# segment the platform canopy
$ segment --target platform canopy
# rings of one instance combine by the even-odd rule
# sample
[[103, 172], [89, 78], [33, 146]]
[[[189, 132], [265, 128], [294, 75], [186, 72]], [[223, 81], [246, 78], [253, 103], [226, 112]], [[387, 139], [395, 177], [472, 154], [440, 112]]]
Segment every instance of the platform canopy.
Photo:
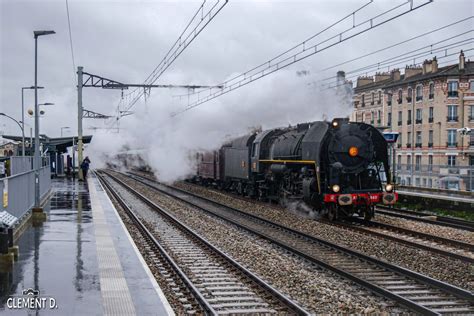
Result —
[[[47, 150], [50, 152], [67, 153], [67, 148], [73, 146], [73, 139], [75, 144], [77, 144], [77, 136], [71, 137], [65, 137], [51, 138], [41, 133], [40, 137], [40, 141], [43, 145], [43, 150], [49, 149]], [[22, 136], [2, 135], [2, 138], [22, 142]], [[83, 143], [86, 144], [90, 143], [92, 139], [92, 135], [88, 136], [83, 136]], [[30, 141], [30, 137], [25, 137], [25, 141], [28, 142]], [[28, 147], [27, 150], [28, 153]]]

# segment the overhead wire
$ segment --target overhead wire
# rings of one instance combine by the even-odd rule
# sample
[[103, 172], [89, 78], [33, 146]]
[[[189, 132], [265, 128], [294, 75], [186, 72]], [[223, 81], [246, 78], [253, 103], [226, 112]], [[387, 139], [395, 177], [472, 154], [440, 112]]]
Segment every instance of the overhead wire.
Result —
[[75, 81], [77, 85], [76, 68], [74, 53], [73, 43], [71, 26], [70, 17], [69, 7], [68, 0], [65, 0], [67, 17], [68, 23], [69, 38], [71, 55], [72, 60], [73, 72], [74, 81]]
[[[182, 110], [171, 114], [174, 116], [187, 111], [218, 97], [248, 84], [295, 63], [311, 56], [366, 32], [424, 6], [433, 2], [429, 0], [414, 6], [413, 1], [404, 2], [359, 23], [355, 23], [355, 15], [356, 11], [349, 14], [331, 26], [332, 27], [351, 17], [353, 18], [353, 26], [342, 31], [320, 42], [308, 45], [306, 40], [281, 54], [258, 66], [242, 74], [225, 81], [221, 85], [224, 87], [219, 91], [212, 93], [211, 89], [203, 90], [190, 95], [197, 95], [198, 99]], [[210, 93], [201, 99], [200, 95], [203, 91]], [[399, 8], [404, 8], [408, 4], [409, 8], [404, 9], [400, 12], [396, 12]], [[291, 51], [292, 55], [282, 59], [281, 57], [288, 55]], [[292, 52], [297, 48], [301, 49], [296, 52]], [[395, 15], [390, 15], [393, 11]], [[384, 18], [379, 21], [382, 16]]]

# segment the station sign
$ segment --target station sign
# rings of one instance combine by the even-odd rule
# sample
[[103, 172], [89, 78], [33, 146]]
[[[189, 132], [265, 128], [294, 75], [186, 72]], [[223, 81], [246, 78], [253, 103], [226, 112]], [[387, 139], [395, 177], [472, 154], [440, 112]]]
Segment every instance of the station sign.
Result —
[[396, 143], [398, 139], [399, 133], [397, 132], [384, 132], [383, 135], [387, 142], [388, 143]]

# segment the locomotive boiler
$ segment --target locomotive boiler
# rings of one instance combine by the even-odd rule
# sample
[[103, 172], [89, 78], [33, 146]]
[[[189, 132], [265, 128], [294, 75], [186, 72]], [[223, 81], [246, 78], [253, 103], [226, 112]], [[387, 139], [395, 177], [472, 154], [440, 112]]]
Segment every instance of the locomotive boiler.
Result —
[[373, 217], [375, 203], [394, 204], [398, 196], [393, 190], [388, 162], [387, 144], [382, 134], [374, 127], [364, 123], [350, 122], [346, 119], [335, 119], [331, 122], [322, 121], [299, 124], [293, 127], [272, 129], [239, 137], [224, 145], [218, 151], [197, 154], [197, 174], [195, 179], [206, 184], [212, 184], [224, 189], [264, 200], [271, 200], [285, 203], [289, 201], [303, 201], [317, 210], [326, 212], [331, 220], [356, 214], [368, 220]]

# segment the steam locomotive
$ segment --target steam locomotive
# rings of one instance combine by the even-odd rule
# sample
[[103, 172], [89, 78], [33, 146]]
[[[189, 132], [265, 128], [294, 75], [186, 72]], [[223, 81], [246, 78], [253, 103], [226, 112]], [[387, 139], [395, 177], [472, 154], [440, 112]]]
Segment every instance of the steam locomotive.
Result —
[[212, 185], [262, 200], [282, 202], [295, 201], [303, 201], [317, 210], [326, 213], [331, 221], [341, 217], [357, 215], [369, 220], [374, 216], [374, 205], [378, 203], [394, 204], [398, 198], [391, 183], [386, 140], [376, 128], [368, 124], [351, 122], [346, 119], [335, 119], [331, 122], [321, 121], [299, 124], [293, 127], [273, 129], [249, 134], [233, 140], [223, 145], [219, 150], [196, 154], [197, 168], [194, 179], [202, 183]]

